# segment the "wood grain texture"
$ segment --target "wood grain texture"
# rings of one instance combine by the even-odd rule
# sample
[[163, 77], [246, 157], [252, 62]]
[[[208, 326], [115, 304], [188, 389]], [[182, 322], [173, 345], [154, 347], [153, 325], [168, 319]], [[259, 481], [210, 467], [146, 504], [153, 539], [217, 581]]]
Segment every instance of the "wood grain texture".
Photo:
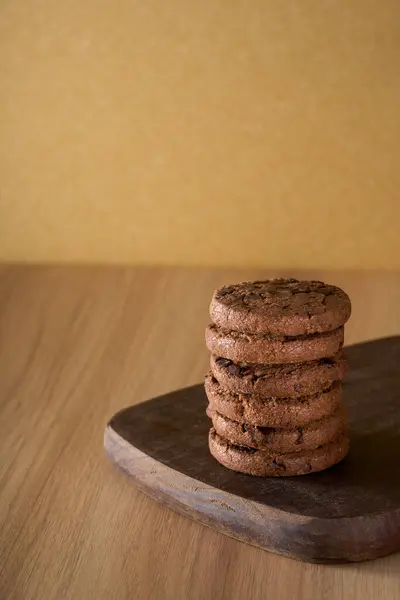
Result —
[[[199, 383], [207, 369], [208, 357], [204, 347], [203, 332], [208, 319], [207, 308], [213, 289], [226, 282], [287, 273], [259, 271], [58, 267], [0, 267], [0, 600], [183, 599], [279, 599], [376, 600], [397, 600], [400, 596], [400, 554], [356, 565], [326, 566], [299, 563], [238, 542], [164, 508], [135, 489], [130, 480], [108, 464], [103, 451], [103, 431], [109, 416], [122, 408], [178, 388]], [[398, 274], [327, 273], [314, 271], [288, 274], [327, 280], [344, 288], [352, 298], [354, 312], [346, 330], [347, 344], [400, 333], [400, 278]]]
[[208, 432], [211, 423], [204, 413], [207, 399], [201, 384], [167, 394], [121, 411], [112, 418], [105, 431], [105, 448], [110, 458], [133, 478], [139, 488], [166, 505], [221, 532], [273, 552], [308, 562], [335, 563], [367, 560], [383, 556], [400, 549], [400, 335], [354, 345], [347, 348], [350, 372], [343, 389], [343, 400], [348, 408], [351, 446], [351, 454], [338, 465], [323, 472], [296, 478], [269, 478], [251, 477], [225, 469], [211, 457], [208, 447]]

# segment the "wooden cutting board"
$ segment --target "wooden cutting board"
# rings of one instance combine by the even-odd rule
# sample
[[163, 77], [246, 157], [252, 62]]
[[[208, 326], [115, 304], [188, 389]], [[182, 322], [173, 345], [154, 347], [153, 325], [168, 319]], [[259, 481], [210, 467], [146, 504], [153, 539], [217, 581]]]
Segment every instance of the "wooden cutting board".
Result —
[[105, 430], [105, 448], [109, 458], [130, 475], [141, 490], [161, 503], [222, 533], [270, 551], [308, 562], [335, 563], [367, 560], [386, 555], [400, 549], [400, 336], [355, 345], [347, 348], [350, 364], [350, 370], [344, 386], [344, 400], [349, 410], [351, 447], [349, 456], [340, 464], [322, 473], [289, 478], [259, 478], [239, 474], [224, 468], [209, 454], [207, 436], [210, 423], [205, 414], [206, 400], [202, 385], [181, 389], [122, 410], [111, 419]]

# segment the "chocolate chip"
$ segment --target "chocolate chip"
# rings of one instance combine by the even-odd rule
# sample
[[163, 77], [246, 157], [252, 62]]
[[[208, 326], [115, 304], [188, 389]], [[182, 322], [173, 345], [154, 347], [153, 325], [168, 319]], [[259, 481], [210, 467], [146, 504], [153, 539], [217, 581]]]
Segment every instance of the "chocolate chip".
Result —
[[334, 366], [334, 362], [331, 360], [327, 358], [326, 359], [322, 359], [321, 363], [322, 362], [324, 364], [329, 368], [333, 368]]
[[303, 469], [303, 472], [307, 473], [311, 471], [312, 470], [312, 466], [310, 464], [306, 464]]
[[247, 432], [247, 426], [244, 422], [241, 426], [242, 432], [245, 433]]
[[227, 371], [232, 375], [239, 375], [240, 371], [240, 367], [237, 365], [233, 363], [227, 367]]
[[241, 446], [243, 450], [249, 453], [249, 454], [253, 454], [257, 452], [257, 450], [256, 448], [252, 448], [248, 446]]
[[298, 436], [296, 442], [296, 444], [302, 444], [303, 442], [303, 431], [301, 427], [300, 426], [297, 430], [298, 432]]
[[300, 392], [301, 390], [301, 386], [299, 384], [295, 384], [294, 386], [294, 390], [297, 392]]
[[257, 301], [261, 299], [261, 297], [259, 294], [251, 293], [247, 293], [244, 298], [244, 300], [245, 302], [250, 301]]
[[273, 464], [276, 469], [286, 470], [286, 466], [282, 463], [280, 463], [275, 457], [273, 460]]
[[217, 358], [216, 361], [215, 361], [218, 366], [226, 368], [227, 367], [232, 364], [232, 361], [228, 359], [224, 358]]
[[216, 292], [216, 298], [222, 297], [231, 293], [235, 290], [234, 289], [232, 286], [228, 286], [222, 288]]
[[253, 370], [249, 367], [240, 367], [239, 374], [242, 377], [248, 377], [253, 375]]
[[274, 432], [275, 432], [275, 429], [270, 427], [260, 426], [258, 428], [260, 432], [262, 432], [265, 436], [269, 435]]
[[264, 443], [271, 443], [275, 432], [275, 428], [265, 427], [260, 426], [256, 429], [258, 429], [261, 434], [262, 434], [264, 439], [263, 438]]

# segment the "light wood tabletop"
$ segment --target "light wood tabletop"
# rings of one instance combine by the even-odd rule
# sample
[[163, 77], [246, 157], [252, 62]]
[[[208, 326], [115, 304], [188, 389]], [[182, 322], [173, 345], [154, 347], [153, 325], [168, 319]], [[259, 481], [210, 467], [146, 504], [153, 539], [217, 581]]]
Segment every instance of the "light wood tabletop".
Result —
[[[108, 418], [120, 408], [201, 380], [207, 369], [208, 358], [202, 335], [208, 319], [208, 305], [213, 289], [223, 283], [278, 274], [273, 272], [171, 268], [57, 267], [5, 266], [0, 267], [0, 600], [214, 599], [241, 600], [317, 599], [394, 600], [400, 599], [400, 554], [366, 563], [332, 566], [306, 564], [274, 555], [227, 537], [170, 511], [137, 491], [127, 476], [106, 461], [103, 449], [103, 431]], [[296, 276], [321, 279], [342, 286], [353, 299], [353, 315], [346, 329], [346, 343], [400, 333], [400, 274], [387, 273], [313, 272], [290, 273]]]

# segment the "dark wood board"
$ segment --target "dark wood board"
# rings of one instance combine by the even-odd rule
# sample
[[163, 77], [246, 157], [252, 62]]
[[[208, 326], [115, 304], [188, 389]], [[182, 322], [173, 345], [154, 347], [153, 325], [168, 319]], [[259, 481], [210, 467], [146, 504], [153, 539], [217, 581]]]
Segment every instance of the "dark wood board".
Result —
[[344, 400], [349, 410], [351, 447], [349, 456], [341, 463], [325, 472], [290, 478], [259, 478], [239, 474], [224, 468], [209, 454], [207, 436], [210, 423], [205, 414], [206, 400], [202, 385], [181, 389], [122, 410], [111, 419], [105, 430], [105, 448], [109, 458], [130, 475], [141, 490], [158, 501], [225, 534], [270, 551], [308, 562], [337, 563], [368, 560], [400, 550], [400, 336], [353, 345], [347, 348], [350, 364], [350, 370], [344, 386]]

